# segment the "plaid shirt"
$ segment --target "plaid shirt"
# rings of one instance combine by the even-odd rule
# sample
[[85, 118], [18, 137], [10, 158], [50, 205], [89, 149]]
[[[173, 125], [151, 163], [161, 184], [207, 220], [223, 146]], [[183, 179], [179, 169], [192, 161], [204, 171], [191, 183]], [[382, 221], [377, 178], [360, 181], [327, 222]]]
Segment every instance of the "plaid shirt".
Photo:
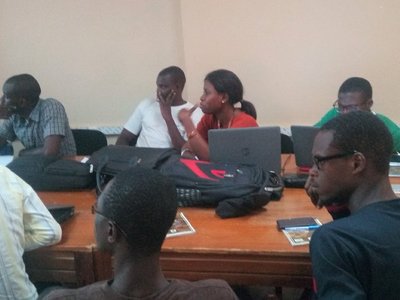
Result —
[[50, 98], [45, 100], [40, 99], [28, 118], [26, 119], [14, 113], [9, 119], [4, 121], [0, 127], [0, 136], [10, 141], [13, 141], [18, 138], [26, 149], [31, 149], [43, 147], [45, 138], [51, 135], [60, 135], [64, 137], [61, 143], [60, 152], [61, 156], [71, 156], [76, 155], [76, 148], [75, 143], [65, 110], [63, 106], [59, 101]]

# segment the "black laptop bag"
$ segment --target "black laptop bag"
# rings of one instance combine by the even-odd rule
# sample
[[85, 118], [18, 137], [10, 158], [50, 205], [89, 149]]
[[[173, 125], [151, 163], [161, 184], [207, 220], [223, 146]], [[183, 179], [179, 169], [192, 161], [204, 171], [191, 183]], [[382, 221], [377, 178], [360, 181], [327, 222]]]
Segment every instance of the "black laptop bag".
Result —
[[162, 164], [172, 156], [177, 156], [178, 152], [172, 148], [154, 148], [138, 147], [119, 145], [108, 145], [93, 153], [87, 163], [96, 172], [97, 191], [101, 192], [106, 183], [118, 173], [131, 167], [138, 166], [151, 169], [159, 169]]
[[236, 217], [245, 215], [264, 206], [271, 200], [279, 200], [282, 194], [283, 186], [281, 179], [275, 172], [265, 172], [261, 167], [237, 164], [215, 163], [177, 157], [172, 157], [160, 166], [161, 173], [175, 180], [177, 188], [178, 202], [179, 206], [207, 206], [216, 207], [216, 213], [223, 218]]
[[6, 166], [20, 177], [37, 191], [59, 191], [77, 189], [89, 189], [95, 187], [95, 175], [89, 165], [74, 160], [60, 159], [55, 156], [33, 155], [27, 155], [16, 158]]

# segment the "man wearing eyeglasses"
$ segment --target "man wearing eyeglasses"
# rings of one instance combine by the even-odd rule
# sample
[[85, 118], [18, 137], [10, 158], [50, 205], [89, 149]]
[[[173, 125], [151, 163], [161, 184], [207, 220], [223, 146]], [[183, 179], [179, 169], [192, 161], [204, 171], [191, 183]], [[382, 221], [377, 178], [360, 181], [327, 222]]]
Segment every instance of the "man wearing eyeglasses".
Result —
[[[343, 82], [338, 91], [338, 99], [333, 104], [333, 108], [326, 113], [319, 122], [315, 124], [316, 127], [320, 127], [328, 121], [339, 115], [353, 111], [365, 111], [372, 112], [371, 108], [373, 104], [372, 93], [373, 95], [371, 84], [366, 79], [358, 77], [352, 77]], [[400, 130], [399, 126], [387, 117], [381, 114], [373, 113], [378, 116], [381, 121], [387, 126], [392, 136], [394, 143], [393, 152], [400, 152]]]
[[328, 206], [334, 204], [345, 204], [351, 211], [349, 216], [324, 225], [315, 231], [311, 239], [310, 250], [316, 292], [319, 299], [398, 299], [400, 292], [400, 200], [392, 190], [388, 175], [390, 159], [393, 147], [392, 137], [386, 126], [375, 114], [357, 111], [338, 116], [322, 126], [315, 139], [312, 151], [314, 165], [310, 171], [311, 182], [310, 188], [316, 196], [315, 200], [318, 207]]
[[159, 259], [162, 244], [175, 218], [177, 210], [176, 189], [172, 180], [155, 170], [136, 167], [120, 173], [109, 183], [92, 208], [95, 215], [95, 235], [98, 249], [112, 254], [114, 258], [114, 276], [112, 280], [100, 282], [74, 290], [62, 289], [54, 290], [43, 299], [89, 299], [104, 300], [113, 299], [180, 300], [186, 299], [197, 300], [238, 299], [227, 283], [221, 280], [205, 280], [194, 282], [173, 279], [169, 280], [165, 278], [162, 272]]

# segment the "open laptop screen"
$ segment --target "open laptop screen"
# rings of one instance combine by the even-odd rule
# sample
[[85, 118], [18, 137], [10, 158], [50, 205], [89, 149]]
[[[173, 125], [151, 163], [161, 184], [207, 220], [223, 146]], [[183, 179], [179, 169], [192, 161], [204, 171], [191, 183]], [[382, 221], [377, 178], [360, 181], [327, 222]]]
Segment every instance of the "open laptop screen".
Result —
[[231, 163], [238, 163], [250, 165], [257, 165], [261, 167], [266, 171], [274, 171], [280, 175], [281, 161], [281, 146], [280, 127], [275, 126], [271, 127], [258, 127], [240, 128], [218, 129], [209, 130], [208, 135], [210, 160], [214, 162]]
[[293, 125], [291, 127], [291, 131], [293, 143], [293, 148], [295, 156], [296, 165], [300, 168], [311, 168], [313, 165], [312, 150], [314, 139], [319, 129], [319, 128], [311, 126]]

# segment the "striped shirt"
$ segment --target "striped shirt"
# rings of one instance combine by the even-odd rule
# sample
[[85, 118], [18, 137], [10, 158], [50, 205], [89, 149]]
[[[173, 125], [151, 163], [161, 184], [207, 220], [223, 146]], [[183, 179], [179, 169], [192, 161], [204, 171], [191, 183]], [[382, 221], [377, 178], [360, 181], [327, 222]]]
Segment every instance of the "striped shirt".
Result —
[[44, 246], [53, 244], [59, 242], [61, 238], [61, 227], [53, 218], [37, 195], [30, 186], [6, 167], [0, 166], [0, 277], [0, 299], [16, 299], [20, 300], [27, 299], [36, 299], [38, 295], [35, 287], [30, 281], [28, 276], [25, 271], [25, 266], [22, 256], [25, 251], [32, 250]]
[[40, 99], [35, 107], [27, 119], [23, 118], [17, 114], [13, 114], [9, 119], [4, 121], [0, 127], [0, 136], [10, 141], [13, 141], [18, 138], [26, 149], [31, 149], [43, 147], [46, 136], [59, 135], [64, 137], [61, 142], [60, 153], [61, 156], [71, 156], [76, 155], [76, 148], [75, 143], [65, 110], [63, 106], [59, 101], [50, 98], [45, 100]]

